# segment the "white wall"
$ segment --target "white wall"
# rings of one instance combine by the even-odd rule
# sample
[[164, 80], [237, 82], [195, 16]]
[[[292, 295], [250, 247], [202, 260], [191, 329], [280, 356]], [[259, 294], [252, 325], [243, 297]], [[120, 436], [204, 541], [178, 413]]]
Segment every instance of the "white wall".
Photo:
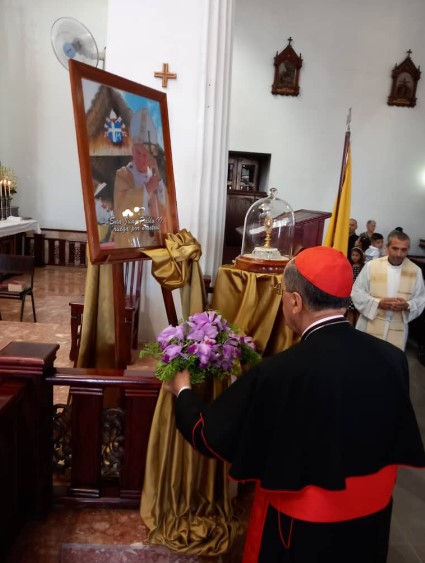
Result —
[[[368, 218], [377, 219], [377, 230], [385, 235], [396, 226], [403, 226], [412, 238], [412, 252], [422, 254], [417, 245], [419, 238], [425, 238], [424, 214], [425, 174], [425, 86], [423, 78], [418, 83], [416, 108], [400, 108], [387, 106], [393, 67], [404, 59], [409, 48], [413, 51], [412, 58], [415, 64], [424, 65], [425, 39], [423, 24], [425, 20], [425, 3], [417, 0], [305, 0], [267, 0], [267, 9], [256, 0], [236, 0], [235, 11], [233, 74], [230, 115], [230, 150], [271, 152], [270, 186], [278, 187], [280, 195], [296, 209], [303, 208], [331, 211], [338, 187], [347, 112], [352, 107], [351, 129], [353, 173], [352, 188], [352, 216], [356, 217], [362, 231]], [[273, 56], [286, 47], [290, 35], [293, 39], [292, 47], [304, 57], [300, 80], [301, 91], [298, 97], [272, 96], [271, 91], [274, 75]]]
[[98, 0], [67, 2], [63, 0], [0, 0], [0, 34], [2, 41], [0, 52], [0, 162], [15, 169], [18, 179], [18, 192], [13, 201], [19, 206], [21, 215], [35, 217], [43, 228], [78, 229], [85, 230], [85, 224], [73, 112], [68, 71], [59, 63], [52, 49], [50, 35], [52, 25], [57, 18], [66, 16], [75, 18], [82, 22], [92, 31], [100, 49], [105, 46], [107, 0]]

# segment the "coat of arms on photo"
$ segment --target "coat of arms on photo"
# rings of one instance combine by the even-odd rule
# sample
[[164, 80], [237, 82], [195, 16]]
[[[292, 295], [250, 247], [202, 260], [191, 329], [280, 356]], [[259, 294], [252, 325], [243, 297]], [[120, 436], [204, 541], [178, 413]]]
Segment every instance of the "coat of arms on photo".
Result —
[[105, 130], [105, 134], [108, 138], [112, 144], [119, 145], [123, 143], [123, 137], [127, 135], [126, 130], [125, 132], [126, 127], [123, 121], [121, 116], [117, 116], [112, 108], [109, 115], [106, 119], [104, 125]]

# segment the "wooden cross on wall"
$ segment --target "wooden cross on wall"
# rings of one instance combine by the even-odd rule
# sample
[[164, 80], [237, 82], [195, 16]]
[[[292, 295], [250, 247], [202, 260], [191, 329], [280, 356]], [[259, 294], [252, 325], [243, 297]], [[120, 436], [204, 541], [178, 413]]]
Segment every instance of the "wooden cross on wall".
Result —
[[170, 73], [169, 71], [169, 67], [168, 63], [163, 63], [163, 67], [162, 72], [156, 72], [154, 73], [154, 77], [158, 78], [162, 78], [162, 87], [167, 88], [167, 84], [169, 79], [176, 79], [178, 74], [174, 73]]

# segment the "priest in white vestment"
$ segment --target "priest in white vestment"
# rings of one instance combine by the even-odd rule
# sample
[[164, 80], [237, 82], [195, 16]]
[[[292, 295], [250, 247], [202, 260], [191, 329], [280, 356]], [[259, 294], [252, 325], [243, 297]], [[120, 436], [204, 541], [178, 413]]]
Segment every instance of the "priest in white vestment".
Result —
[[366, 264], [355, 281], [351, 295], [352, 300], [360, 315], [355, 328], [390, 342], [404, 351], [407, 340], [408, 332], [408, 323], [419, 316], [425, 308], [425, 291], [422, 270], [406, 257], [410, 248], [410, 239], [408, 235], [393, 230], [388, 237], [387, 249], [388, 255], [371, 261]]

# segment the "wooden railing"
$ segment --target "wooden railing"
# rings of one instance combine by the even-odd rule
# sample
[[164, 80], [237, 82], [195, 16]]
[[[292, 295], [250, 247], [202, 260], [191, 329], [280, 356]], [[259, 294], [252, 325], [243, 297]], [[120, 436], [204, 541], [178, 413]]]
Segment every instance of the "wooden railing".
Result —
[[[0, 510], [0, 561], [27, 520], [43, 516], [49, 509], [53, 500], [53, 446], [57, 437], [57, 419], [53, 403], [53, 388], [57, 385], [70, 387], [70, 403], [62, 407], [67, 422], [63, 425], [69, 438], [63, 442], [68, 455], [69, 482], [55, 499], [60, 502], [126, 506], [138, 506], [142, 490], [149, 433], [161, 384], [154, 378], [152, 369], [146, 366], [139, 370], [54, 369], [54, 361], [59, 345], [13, 342], [0, 351], [0, 477], [3, 488]], [[121, 427], [111, 424], [111, 409], [114, 417], [117, 412]], [[105, 439], [105, 428], [113, 429]], [[105, 408], [105, 402], [113, 405], [113, 409]], [[104, 471], [105, 466], [113, 471]]]
[[[76, 503], [89, 503], [110, 504], [125, 506], [138, 506], [140, 499], [144, 476], [148, 440], [153, 415], [160, 388], [160, 384], [151, 371], [78, 369], [64, 369], [45, 380], [53, 385], [70, 386], [70, 400], [71, 404], [70, 427], [72, 459], [69, 488], [61, 500]], [[105, 457], [110, 466], [115, 461], [115, 473], [101, 471], [105, 464]], [[114, 407], [109, 409], [105, 407], [105, 395], [113, 398]], [[112, 413], [109, 419], [109, 429], [114, 428], [108, 437], [105, 421], [108, 411]], [[118, 411], [122, 416], [114, 416]]]
[[25, 254], [30, 255], [34, 255], [36, 260], [36, 266], [52, 265], [61, 266], [76, 266], [85, 267], [87, 264], [86, 258], [87, 242], [87, 235], [85, 231], [75, 231], [51, 229], [46, 229], [42, 228], [42, 234], [27, 235], [25, 241]]

